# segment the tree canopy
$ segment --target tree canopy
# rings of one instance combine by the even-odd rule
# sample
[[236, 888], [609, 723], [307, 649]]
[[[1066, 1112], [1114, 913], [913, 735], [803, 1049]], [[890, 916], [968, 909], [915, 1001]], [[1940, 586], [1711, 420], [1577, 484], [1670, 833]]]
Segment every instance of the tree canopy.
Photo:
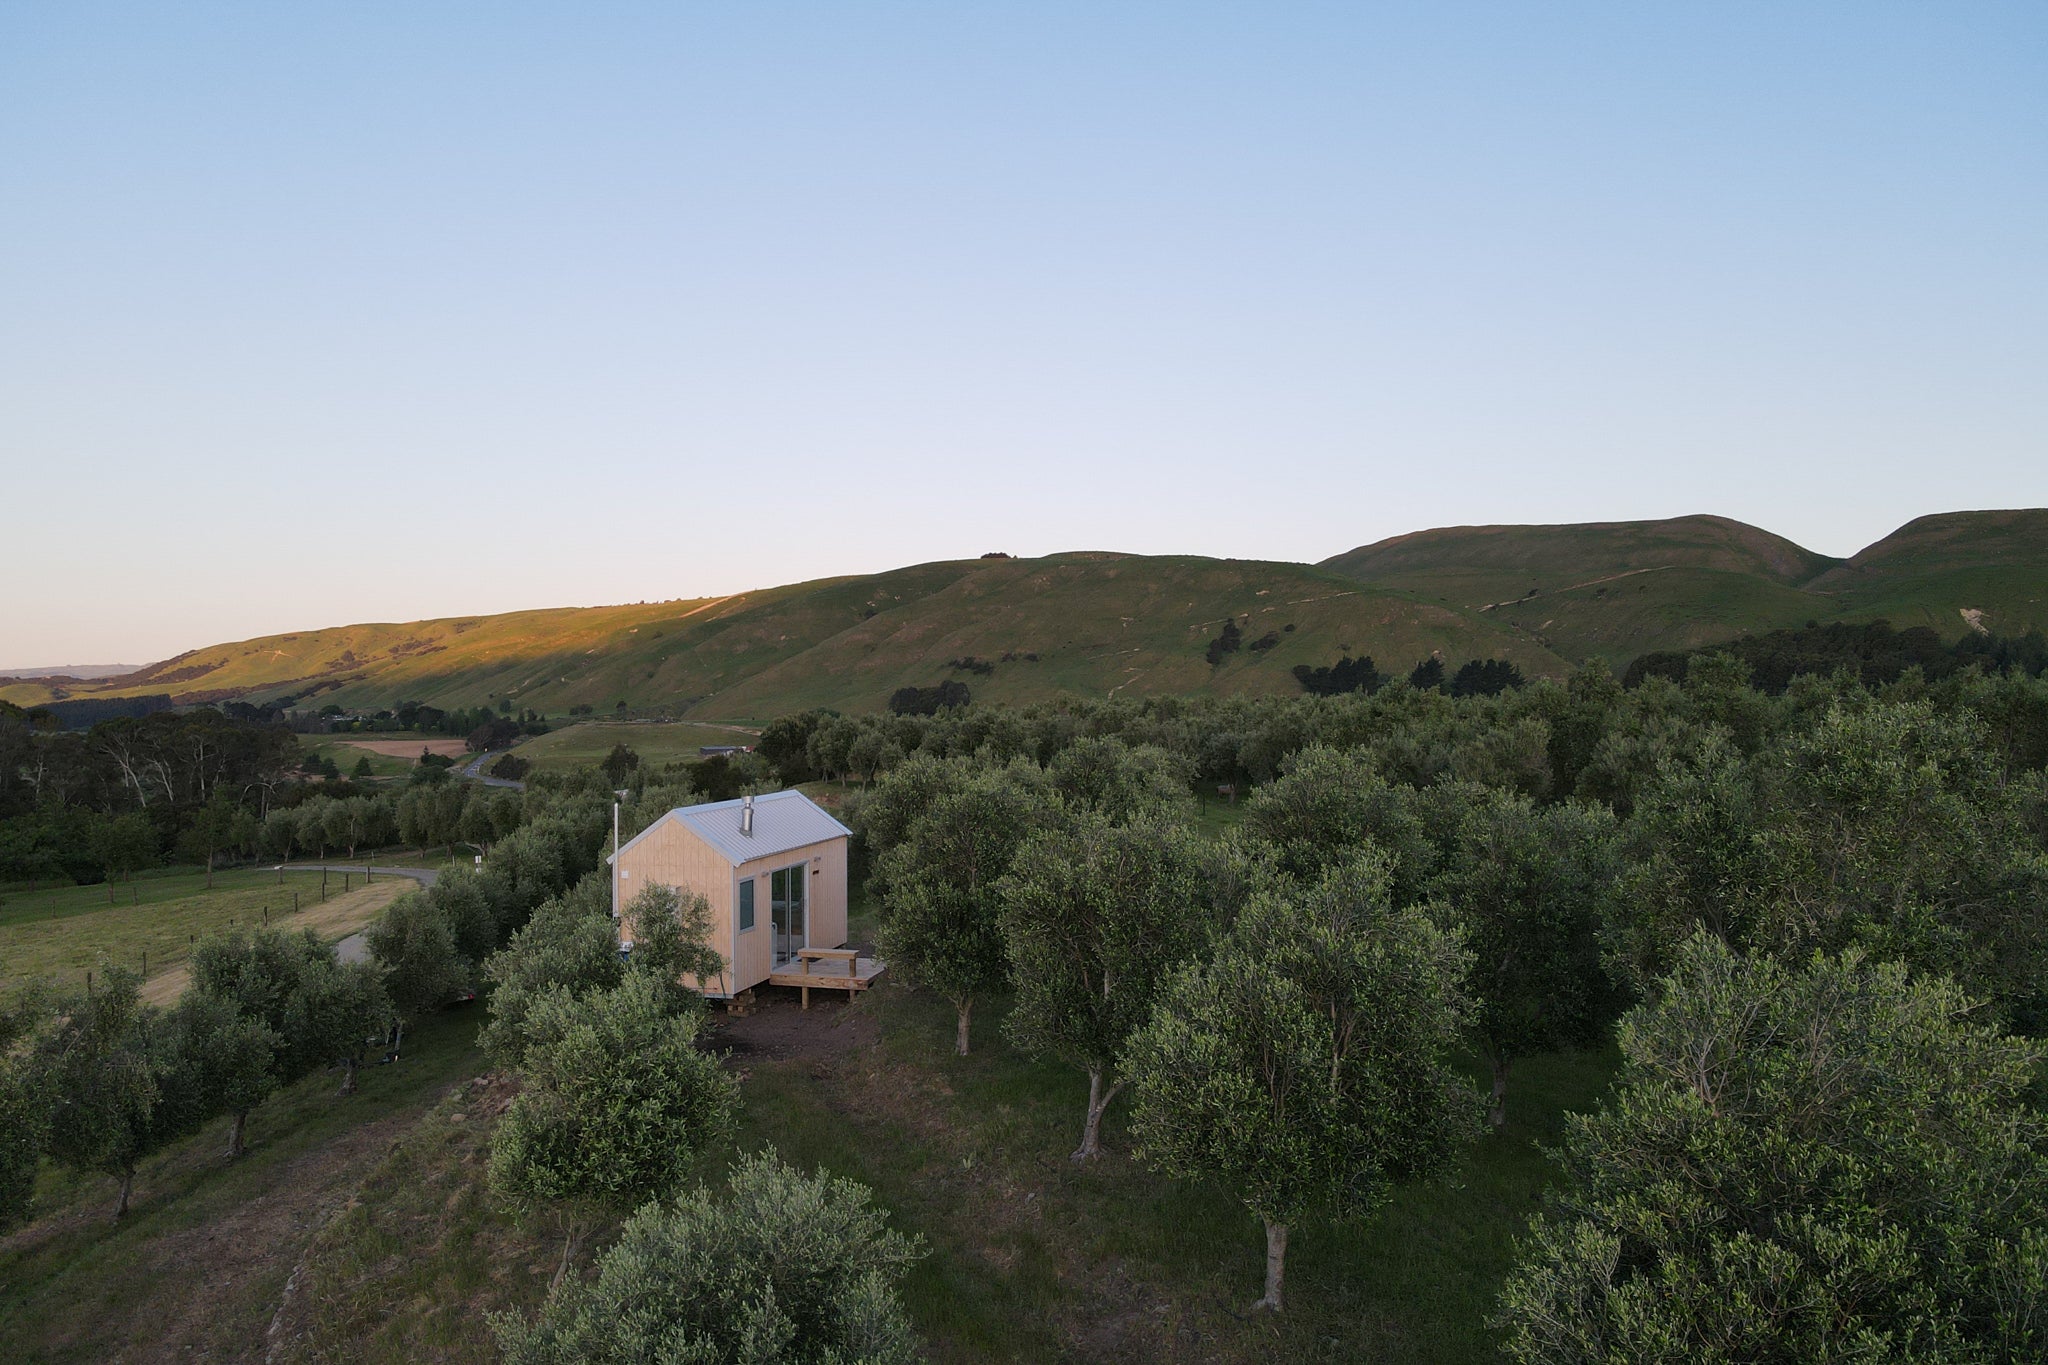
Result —
[[1563, 1156], [1568, 1181], [1533, 1224], [1501, 1300], [1509, 1356], [1531, 1365], [1630, 1359], [1814, 1363], [1892, 1359], [1947, 1362], [2040, 1359], [2048, 1338], [2048, 1119], [2028, 1103], [2044, 1052], [1987, 1024], [1953, 982], [1872, 961], [1859, 947], [1792, 967], [1768, 955], [1744, 957], [1704, 932], [1684, 944], [1655, 1001], [1632, 1012], [1619, 1030], [1625, 1065], [1612, 1097], [1593, 1115], [1571, 1116]]

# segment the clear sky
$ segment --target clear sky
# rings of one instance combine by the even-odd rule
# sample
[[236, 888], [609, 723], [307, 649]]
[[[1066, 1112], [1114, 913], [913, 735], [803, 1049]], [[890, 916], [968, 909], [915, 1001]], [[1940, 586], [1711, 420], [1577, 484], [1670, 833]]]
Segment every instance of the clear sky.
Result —
[[1097, 548], [1310, 560], [1426, 525], [1730, 514], [1840, 556], [1926, 511], [2048, 503], [2048, 4], [1854, 3], [951, 3], [29, 4], [0, 8], [0, 665], [147, 661], [213, 641], [354, 621], [693, 596], [982, 552]]

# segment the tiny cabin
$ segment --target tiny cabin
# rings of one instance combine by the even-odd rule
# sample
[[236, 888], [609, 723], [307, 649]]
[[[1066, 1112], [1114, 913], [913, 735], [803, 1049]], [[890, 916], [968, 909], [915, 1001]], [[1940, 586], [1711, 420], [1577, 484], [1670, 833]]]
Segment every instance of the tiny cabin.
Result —
[[626, 908], [643, 885], [660, 884], [703, 895], [710, 905], [710, 941], [727, 965], [720, 977], [690, 983], [709, 997], [729, 999], [764, 983], [861, 989], [881, 968], [846, 951], [849, 829], [799, 791], [783, 791], [671, 810], [617, 850], [610, 860], [622, 946], [630, 949], [634, 931]]

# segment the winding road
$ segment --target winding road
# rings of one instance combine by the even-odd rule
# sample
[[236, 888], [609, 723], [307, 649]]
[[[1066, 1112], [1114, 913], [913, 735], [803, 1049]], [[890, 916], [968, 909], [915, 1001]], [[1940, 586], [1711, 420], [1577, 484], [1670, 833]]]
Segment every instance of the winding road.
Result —
[[460, 768], [461, 775], [465, 778], [477, 781], [487, 786], [523, 791], [526, 785], [521, 781], [494, 777], [486, 774], [481, 771], [484, 764], [495, 757], [502, 757], [487, 750]]

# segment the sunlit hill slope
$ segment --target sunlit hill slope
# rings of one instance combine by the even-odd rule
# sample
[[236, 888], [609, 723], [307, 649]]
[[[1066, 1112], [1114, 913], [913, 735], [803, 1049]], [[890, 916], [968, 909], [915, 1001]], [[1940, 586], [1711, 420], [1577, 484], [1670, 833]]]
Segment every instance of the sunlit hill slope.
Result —
[[[1531, 675], [1562, 675], [1565, 663], [1539, 644], [1490, 624], [1482, 614], [1362, 584], [1301, 564], [1077, 552], [1040, 559], [952, 561], [711, 599], [336, 628], [213, 646], [68, 695], [115, 696], [167, 692], [181, 702], [282, 697], [380, 707], [408, 697], [443, 706], [480, 704], [500, 697], [553, 712], [571, 706], [661, 708], [680, 718], [749, 721], [819, 704], [850, 711], [879, 709], [896, 688], [958, 678], [982, 700], [1026, 702], [1059, 695], [1293, 693], [1295, 664], [1328, 664], [1349, 652], [1405, 669], [1436, 650], [1452, 665], [1477, 657], [1509, 657]], [[1243, 645], [1212, 666], [1206, 654], [1228, 620], [1236, 623]], [[49, 687], [0, 688], [0, 697], [26, 704], [52, 698]]]
[[[1593, 657], [1621, 668], [1643, 652], [1693, 647], [1813, 621], [1890, 619], [1895, 626], [1928, 625], [1951, 639], [1975, 628], [2013, 635], [2048, 626], [2048, 509], [1948, 513], [1917, 519], [1845, 561], [1827, 558], [1761, 529], [1712, 515], [1639, 522], [1439, 528], [1367, 545], [1318, 564], [1093, 553], [940, 562], [710, 598], [319, 629], [203, 648], [124, 676], [89, 682], [24, 681], [0, 685], [0, 698], [26, 705], [67, 697], [169, 694], [180, 703], [288, 697], [354, 707], [415, 699], [447, 707], [508, 700], [554, 713], [576, 705], [661, 711], [680, 719], [748, 722], [811, 706], [872, 711], [896, 689], [958, 679], [980, 700], [1023, 703], [1063, 695], [1294, 693], [1293, 667], [1367, 654], [1391, 672], [1436, 653], [1453, 667], [1470, 658], [1507, 657], [1532, 676], [1556, 676]], [[1207, 653], [1230, 621], [1241, 645], [1212, 664]]]

